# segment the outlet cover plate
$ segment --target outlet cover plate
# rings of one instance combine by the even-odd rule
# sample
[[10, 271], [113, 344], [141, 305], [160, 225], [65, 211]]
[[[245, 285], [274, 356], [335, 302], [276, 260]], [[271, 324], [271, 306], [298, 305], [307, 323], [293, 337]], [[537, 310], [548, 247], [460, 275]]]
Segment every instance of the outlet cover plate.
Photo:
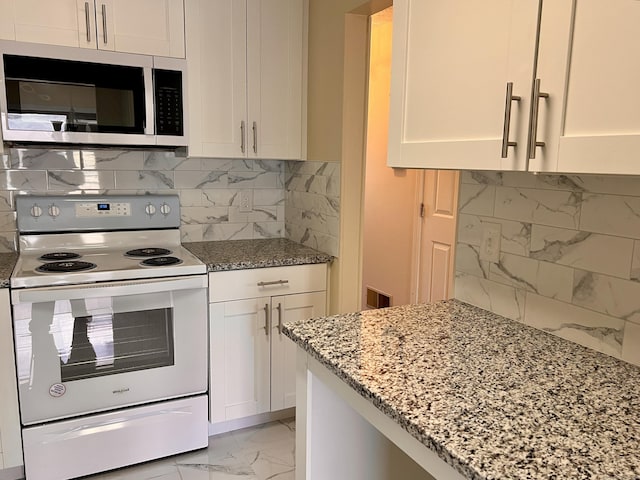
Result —
[[480, 260], [489, 261], [495, 263], [499, 262], [501, 233], [501, 224], [498, 223], [482, 222], [482, 240], [480, 248]]
[[253, 210], [252, 199], [252, 190], [241, 190], [239, 193], [240, 201], [239, 212], [250, 212]]

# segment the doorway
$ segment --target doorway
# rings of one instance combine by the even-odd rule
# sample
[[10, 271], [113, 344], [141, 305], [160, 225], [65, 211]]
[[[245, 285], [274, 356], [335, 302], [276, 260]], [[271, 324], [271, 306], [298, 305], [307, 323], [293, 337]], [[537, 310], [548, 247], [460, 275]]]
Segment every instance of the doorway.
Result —
[[362, 224], [362, 268], [361, 309], [377, 308], [395, 305], [435, 301], [452, 296], [458, 181], [458, 172], [388, 168], [386, 164], [387, 154], [393, 18], [393, 6], [369, 15], [369, 31], [365, 150], [364, 155], [364, 182]]

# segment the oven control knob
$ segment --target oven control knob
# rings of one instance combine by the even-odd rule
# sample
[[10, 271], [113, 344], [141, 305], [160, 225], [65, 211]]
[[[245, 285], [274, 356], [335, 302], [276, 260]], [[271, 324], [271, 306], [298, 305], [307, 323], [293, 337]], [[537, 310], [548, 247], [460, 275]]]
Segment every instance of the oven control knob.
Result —
[[43, 212], [42, 208], [39, 205], [35, 204], [31, 207], [30, 212], [31, 216], [37, 218], [41, 216]]
[[54, 218], [60, 215], [60, 209], [57, 205], [53, 204], [49, 206], [48, 211], [49, 215]]
[[160, 208], [160, 212], [165, 216], [167, 216], [169, 215], [171, 211], [171, 207], [167, 203], [163, 203]]
[[145, 206], [145, 211], [147, 215], [152, 216], [156, 213], [156, 208], [153, 204], [149, 203]]

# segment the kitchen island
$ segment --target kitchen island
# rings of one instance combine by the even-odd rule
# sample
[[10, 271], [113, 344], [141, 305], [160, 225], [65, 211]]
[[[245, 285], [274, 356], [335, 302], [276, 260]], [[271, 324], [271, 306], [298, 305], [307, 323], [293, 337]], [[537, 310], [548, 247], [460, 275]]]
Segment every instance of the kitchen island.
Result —
[[284, 332], [298, 344], [297, 479], [422, 478], [417, 476], [397, 476], [397, 454], [385, 454], [399, 447], [407, 461], [430, 473], [423, 478], [512, 479], [640, 479], [640, 368], [456, 300], [426, 305], [413, 305], [286, 323]]

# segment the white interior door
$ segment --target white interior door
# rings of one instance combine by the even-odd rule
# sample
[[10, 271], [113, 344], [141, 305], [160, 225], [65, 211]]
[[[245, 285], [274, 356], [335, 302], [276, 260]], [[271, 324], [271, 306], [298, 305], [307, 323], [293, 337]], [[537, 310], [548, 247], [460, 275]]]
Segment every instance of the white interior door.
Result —
[[420, 227], [419, 255], [417, 288], [418, 292], [417, 299], [418, 303], [433, 302], [453, 297], [454, 264], [459, 180], [459, 172], [448, 170], [424, 170], [424, 213]]
[[280, 325], [287, 322], [312, 318], [324, 315], [326, 308], [326, 292], [319, 292], [296, 294], [277, 297], [272, 298], [272, 311], [271, 374], [271, 410], [275, 411], [295, 406], [296, 382], [296, 344], [283, 334], [280, 329]]
[[636, 0], [612, 0], [607, 2], [556, 0], [544, 3], [542, 12], [538, 72], [542, 91], [549, 94], [549, 99], [541, 99], [538, 133], [538, 140], [546, 143], [546, 147], [537, 149], [536, 158], [531, 164], [531, 170], [586, 173], [639, 174], [638, 153], [640, 149], [640, 46], [640, 3]]
[[[538, 0], [492, 0], [480, 2], [472, 0], [399, 0], [394, 2], [394, 32], [388, 165], [403, 167], [521, 170], [525, 168], [529, 98], [533, 69], [538, 4]], [[517, 147], [509, 147], [507, 158], [501, 158], [506, 103], [512, 107], [509, 141], [518, 142]], [[521, 101], [505, 102], [508, 82], [513, 82], [513, 95], [521, 97]]]
[[269, 392], [269, 362], [270, 349], [268, 316], [270, 301], [269, 297], [210, 304], [210, 387], [211, 419], [212, 423], [240, 418], [265, 412], [269, 410], [270, 397]]

